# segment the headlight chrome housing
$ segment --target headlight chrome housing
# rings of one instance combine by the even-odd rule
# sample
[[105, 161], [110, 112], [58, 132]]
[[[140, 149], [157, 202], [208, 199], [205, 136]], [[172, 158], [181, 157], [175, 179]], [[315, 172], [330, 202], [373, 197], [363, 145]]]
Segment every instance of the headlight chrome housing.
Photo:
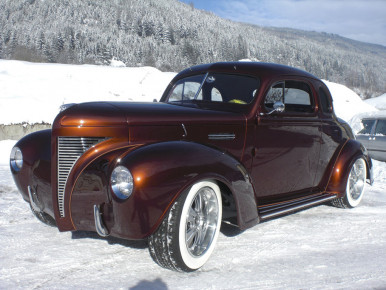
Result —
[[11, 152], [10, 159], [10, 164], [13, 170], [17, 172], [20, 171], [23, 165], [23, 156], [21, 151], [20, 148], [16, 147], [13, 147]]
[[113, 171], [111, 175], [110, 181], [111, 183], [111, 187], [114, 193], [118, 198], [122, 199], [126, 199], [130, 197], [134, 188], [134, 183], [132, 175], [128, 169], [126, 167], [119, 165]]

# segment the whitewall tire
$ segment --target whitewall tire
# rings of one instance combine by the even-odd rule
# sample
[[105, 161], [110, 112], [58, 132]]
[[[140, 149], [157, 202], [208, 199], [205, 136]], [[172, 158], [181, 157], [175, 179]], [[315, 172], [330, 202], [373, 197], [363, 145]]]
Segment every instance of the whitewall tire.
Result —
[[196, 183], [187, 191], [180, 196], [171, 209], [158, 229], [149, 239], [149, 250], [152, 257], [157, 263], [163, 267], [179, 271], [193, 271], [198, 269], [205, 264], [213, 252], [220, 230], [222, 214], [222, 206], [221, 193], [217, 184], [209, 180], [205, 180]]
[[332, 202], [335, 206], [343, 208], [353, 208], [359, 205], [363, 197], [365, 190], [366, 176], [367, 174], [366, 163], [363, 158], [358, 158], [353, 164], [350, 170], [346, 186], [346, 190], [344, 196], [336, 199]]

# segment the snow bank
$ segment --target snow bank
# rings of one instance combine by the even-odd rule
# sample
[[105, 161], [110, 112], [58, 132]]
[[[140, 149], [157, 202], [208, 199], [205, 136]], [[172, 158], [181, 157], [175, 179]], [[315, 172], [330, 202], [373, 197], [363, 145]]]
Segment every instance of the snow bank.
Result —
[[[59, 106], [65, 103], [77, 103], [91, 101], [141, 101], [150, 102], [161, 97], [164, 90], [176, 73], [165, 73], [151, 67], [130, 68], [124, 67], [122, 63], [113, 59], [110, 66], [80, 65], [48, 64], [31, 63], [18, 61], [0, 60], [0, 124], [13, 124], [26, 122], [31, 124], [44, 122], [51, 123], [58, 112]], [[377, 111], [372, 105], [381, 107], [386, 104], [386, 94], [376, 99], [363, 102], [357, 94], [345, 86], [327, 81], [324, 81], [329, 88], [333, 97], [335, 111], [338, 116], [351, 124], [357, 132], [360, 128], [360, 117], [355, 117], [359, 114], [376, 112]]]
[[27, 122], [31, 124], [44, 122], [51, 123], [57, 114], [60, 105], [67, 103], [77, 103], [89, 101], [152, 101], [160, 98], [164, 90], [176, 73], [164, 73], [152, 67], [131, 68], [88, 65], [72, 65], [31, 63], [18, 61], [0, 60], [0, 124], [6, 124]]
[[380, 96], [375, 98], [365, 100], [365, 104], [366, 103], [373, 106], [379, 110], [386, 110], [386, 94], [384, 94]]
[[373, 112], [378, 111], [373, 106], [362, 101], [362, 100], [355, 92], [343, 85], [323, 80], [328, 87], [333, 98], [333, 103], [335, 112], [337, 116], [343, 119], [348, 122], [352, 119], [352, 117], [358, 114], [366, 112]]
[[9, 164], [9, 159], [11, 151], [16, 142], [17, 141], [11, 140], [2, 140], [4, 141], [0, 141], [0, 166], [7, 165]]
[[110, 66], [115, 67], [126, 67], [125, 63], [121, 61], [117, 60], [114, 57], [110, 62]]

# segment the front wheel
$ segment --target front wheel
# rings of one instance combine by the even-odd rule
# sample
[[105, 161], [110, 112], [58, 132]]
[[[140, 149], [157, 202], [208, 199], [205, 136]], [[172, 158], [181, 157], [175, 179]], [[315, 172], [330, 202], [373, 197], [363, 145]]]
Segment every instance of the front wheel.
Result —
[[219, 187], [213, 181], [205, 180], [196, 183], [187, 191], [180, 196], [174, 204], [155, 233], [149, 237], [149, 250], [153, 260], [163, 267], [174, 270], [190, 272], [198, 269], [204, 265], [209, 258], [213, 251], [219, 234], [222, 215], [222, 206], [221, 193]]
[[345, 208], [353, 208], [359, 205], [363, 197], [365, 189], [366, 177], [366, 164], [363, 158], [358, 158], [354, 163], [351, 168], [347, 182], [345, 194], [342, 198], [338, 198], [332, 201], [333, 205], [338, 207]]

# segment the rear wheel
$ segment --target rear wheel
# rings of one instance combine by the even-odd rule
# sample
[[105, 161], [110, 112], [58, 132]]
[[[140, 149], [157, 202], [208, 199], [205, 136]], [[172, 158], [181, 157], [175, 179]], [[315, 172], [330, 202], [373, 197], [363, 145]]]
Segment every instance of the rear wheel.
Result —
[[366, 164], [363, 158], [358, 158], [354, 163], [351, 168], [347, 182], [345, 194], [343, 197], [333, 200], [332, 203], [335, 206], [343, 208], [353, 208], [359, 205], [363, 197], [365, 189], [366, 177]]
[[179, 197], [158, 229], [153, 235], [149, 237], [149, 250], [153, 260], [163, 267], [174, 270], [191, 272], [198, 269], [204, 265], [209, 258], [213, 251], [218, 237], [221, 223], [222, 209], [221, 193], [219, 187], [213, 181], [205, 180], [196, 183], [186, 192]]

